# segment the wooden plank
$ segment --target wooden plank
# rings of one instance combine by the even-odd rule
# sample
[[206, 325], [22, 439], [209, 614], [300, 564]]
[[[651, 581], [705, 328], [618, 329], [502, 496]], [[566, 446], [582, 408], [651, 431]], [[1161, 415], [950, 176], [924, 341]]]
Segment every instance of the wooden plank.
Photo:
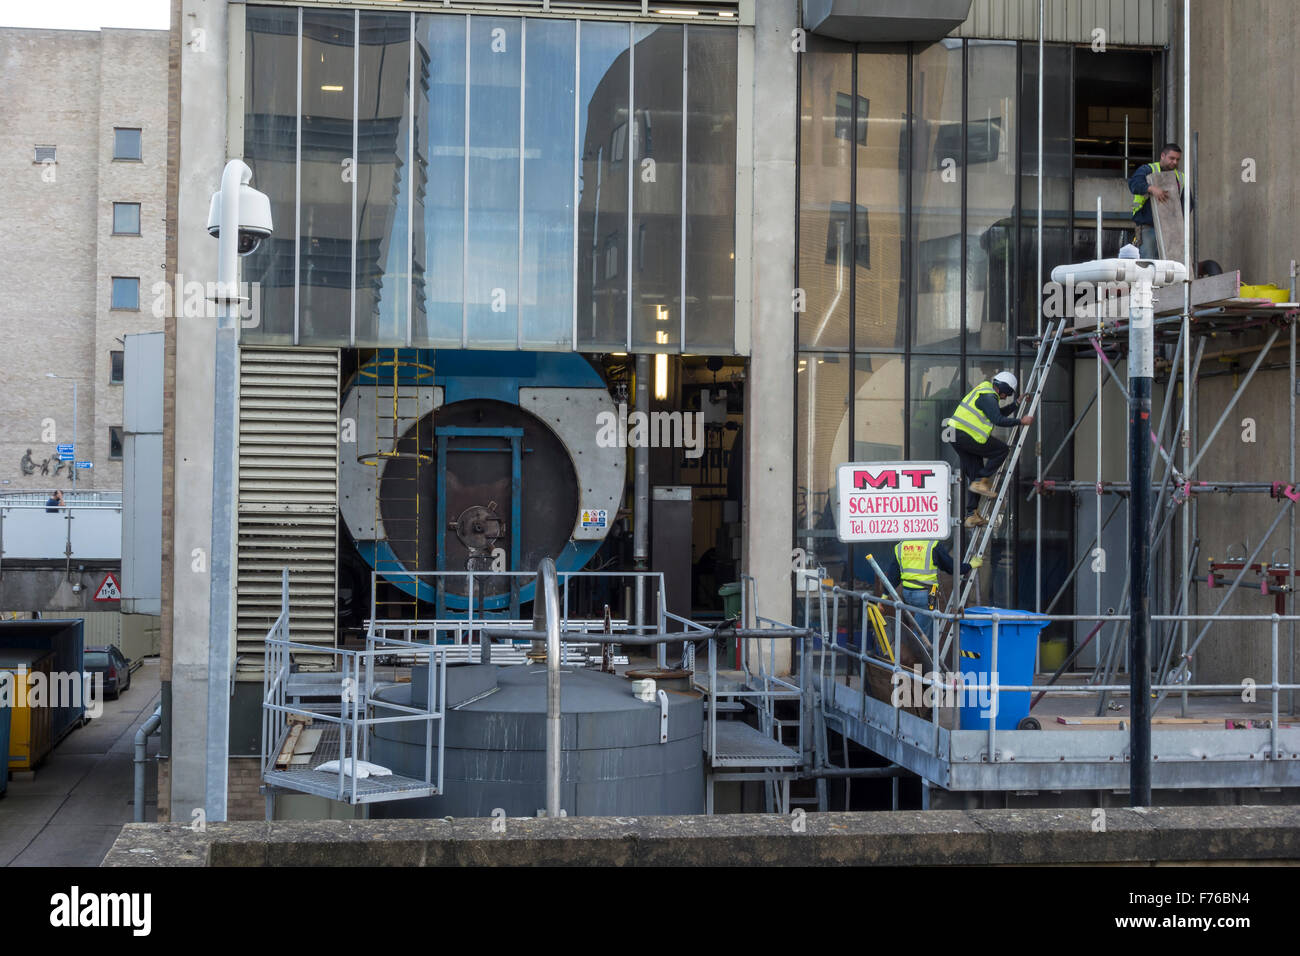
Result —
[[[1207, 307], [1223, 303], [1238, 297], [1240, 289], [1240, 271], [1232, 270], [1220, 275], [1194, 279], [1191, 284], [1191, 303], [1194, 308]], [[1184, 304], [1184, 289], [1180, 283], [1155, 289], [1153, 296], [1154, 315], [1181, 314]]]
[[289, 715], [289, 728], [283, 745], [275, 761], [277, 767], [284, 767], [289, 765], [300, 737], [305, 729], [311, 722], [311, 718], [294, 715]]
[[294, 748], [292, 756], [289, 762], [289, 766], [309, 766], [315, 751], [324, 733], [324, 729], [309, 729], [302, 732]]
[[1170, 194], [1165, 202], [1157, 202], [1153, 196], [1148, 200], [1152, 209], [1158, 248], [1162, 259], [1184, 262], [1184, 225], [1179, 184], [1174, 171], [1149, 174], [1147, 178], [1148, 186], [1156, 186], [1165, 190]]

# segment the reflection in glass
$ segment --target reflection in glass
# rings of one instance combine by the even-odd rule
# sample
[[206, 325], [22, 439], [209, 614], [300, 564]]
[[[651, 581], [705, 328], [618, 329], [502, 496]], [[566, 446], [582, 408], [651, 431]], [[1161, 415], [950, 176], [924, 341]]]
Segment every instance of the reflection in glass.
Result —
[[950, 38], [922, 49], [913, 58], [913, 90], [912, 197], [914, 269], [913, 282], [914, 346], [946, 351], [959, 351], [962, 322], [961, 278], [961, 179], [963, 175], [961, 142], [962, 98], [962, 41]]
[[415, 344], [460, 346], [462, 337], [464, 265], [465, 44], [466, 17], [418, 14], [416, 18], [417, 123], [415, 145], [417, 176], [422, 185], [417, 191], [413, 225], [415, 308], [413, 336]]
[[634, 61], [633, 183], [632, 346], [661, 351], [680, 351], [681, 307], [681, 200], [683, 27], [639, 24], [633, 28], [635, 46]]
[[691, 26], [687, 27], [687, 108], [685, 252], [686, 272], [686, 351], [732, 353], [734, 345], [737, 38], [731, 28]]
[[[1071, 47], [1048, 44], [1044, 47], [1043, 174], [1043, 283], [1050, 281], [1050, 270], [1054, 265], [1068, 261], [1070, 232], [1068, 225], [1071, 173], [1072, 131], [1069, 127], [1070, 67]], [[1039, 306], [1037, 214], [1038, 114], [1038, 56], [1027, 51], [1023, 54], [1020, 90], [1021, 167], [1020, 196], [1021, 217], [1020, 260], [1020, 334], [1036, 333]]]
[[356, 180], [356, 344], [373, 344], [406, 340], [409, 308], [410, 257], [407, 242], [410, 189], [408, 88], [409, 84], [410, 18], [408, 14], [364, 14], [360, 14]]
[[517, 344], [518, 338], [519, 188], [520, 101], [522, 31], [519, 19], [470, 17], [469, 78], [468, 238], [465, 293], [468, 336], [470, 347]]
[[584, 22], [580, 24], [579, 139], [581, 152], [578, 251], [578, 341], [582, 349], [624, 349], [627, 337], [627, 204], [630, 169], [626, 154], [629, 90], [628, 84], [630, 31], [626, 24]]
[[562, 345], [572, 342], [574, 226], [573, 206], [576, 22], [538, 19], [526, 21], [523, 239], [521, 269], [522, 345], [538, 347]]
[[353, 182], [345, 173], [345, 161], [352, 160], [354, 72], [354, 17], [333, 12], [305, 9], [302, 14], [302, 34], [301, 233], [299, 268], [300, 304], [300, 341], [318, 344], [347, 344], [351, 338], [352, 239]]
[[294, 263], [296, 212], [294, 203], [297, 148], [297, 80], [298, 10], [249, 6], [246, 13], [245, 72], [244, 159], [252, 171], [254, 185], [269, 197], [274, 231], [255, 252], [240, 261], [243, 280], [258, 287], [260, 303], [260, 320], [257, 327], [241, 331], [242, 338], [268, 344], [291, 344], [294, 333]]
[[799, 284], [805, 294], [805, 311], [799, 315], [799, 348], [848, 349], [851, 272], [854, 254], [849, 216], [852, 155], [850, 137], [836, 135], [842, 125], [837, 106], [852, 91], [853, 49], [850, 45], [810, 37], [809, 54], [803, 57], [800, 157], [800, 217]]
[[807, 353], [799, 355], [796, 379], [797, 404], [796, 497], [797, 545], [806, 549], [809, 566], [825, 565], [838, 580], [843, 580], [848, 549], [837, 540], [834, 506], [835, 472], [838, 464], [848, 461], [848, 426], [851, 367], [847, 356], [837, 353]]
[[[856, 348], [902, 348], [904, 319], [903, 289], [906, 235], [904, 216], [908, 160], [907, 113], [907, 53], [870, 51], [858, 54], [859, 133], [856, 154], [857, 221], [855, 244], [854, 298], [856, 314], [855, 343]], [[837, 223], [833, 209], [832, 226]]]
[[1014, 133], [1016, 50], [1013, 42], [968, 40], [967, 213], [967, 240], [966, 347], [972, 351], [999, 351], [1013, 348], [1014, 217], [1016, 181]]

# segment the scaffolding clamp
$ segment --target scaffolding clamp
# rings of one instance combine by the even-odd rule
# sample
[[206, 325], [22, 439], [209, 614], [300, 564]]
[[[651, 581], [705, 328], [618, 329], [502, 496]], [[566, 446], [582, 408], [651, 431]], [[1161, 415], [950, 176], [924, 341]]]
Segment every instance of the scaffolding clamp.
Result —
[[1300, 501], [1300, 492], [1297, 492], [1294, 485], [1278, 481], [1276, 481], [1271, 484], [1270, 496], [1275, 499], [1288, 498], [1293, 502]]

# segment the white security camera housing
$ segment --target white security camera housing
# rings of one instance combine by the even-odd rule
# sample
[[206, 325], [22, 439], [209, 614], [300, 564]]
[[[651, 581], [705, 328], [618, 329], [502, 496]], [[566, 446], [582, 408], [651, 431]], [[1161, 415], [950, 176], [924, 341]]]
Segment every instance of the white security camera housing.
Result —
[[[269, 197], [247, 184], [241, 184], [239, 200], [240, 219], [237, 249], [239, 256], [249, 255], [257, 249], [262, 241], [272, 233], [272, 219]], [[207, 230], [215, 239], [220, 237], [221, 192], [217, 191], [211, 198]]]

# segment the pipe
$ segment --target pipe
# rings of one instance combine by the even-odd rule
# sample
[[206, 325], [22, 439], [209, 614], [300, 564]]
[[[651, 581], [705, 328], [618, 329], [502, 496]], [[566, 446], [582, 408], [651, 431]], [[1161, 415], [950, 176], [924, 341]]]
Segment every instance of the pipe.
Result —
[[553, 559], [547, 555], [540, 563], [538, 569], [539, 589], [542, 593], [543, 612], [545, 616], [547, 683], [546, 754], [546, 817], [553, 819], [561, 815], [561, 775], [562, 743], [560, 659], [560, 628], [557, 574]]
[[[1149, 606], [1148, 584], [1151, 550], [1148, 532], [1151, 502], [1149, 488], [1141, 487], [1129, 496], [1129, 567], [1130, 617], [1129, 650], [1131, 724], [1130, 729], [1130, 806], [1141, 807], [1151, 806], [1151, 762]], [[1140, 482], [1151, 470], [1150, 420], [1152, 383], [1154, 374], [1154, 330], [1152, 326], [1152, 286], [1149, 277], [1153, 270], [1141, 269], [1130, 294], [1129, 385], [1129, 420], [1128, 451], [1130, 476]]]
[[134, 743], [134, 822], [140, 823], [144, 821], [146, 746], [147, 738], [159, 730], [162, 720], [162, 707], [161, 702], [151, 716], [144, 721], [135, 734]]
[[[648, 538], [649, 512], [649, 444], [642, 442], [633, 451], [634, 471], [633, 550], [634, 570], [640, 572], [648, 570], [649, 545]], [[650, 355], [642, 353], [636, 356], [634, 395], [635, 410], [641, 413], [643, 421], [649, 419]], [[633, 621], [638, 627], [639, 634], [645, 623], [646, 601], [644, 576], [638, 574], [635, 581], [635, 611]]]

